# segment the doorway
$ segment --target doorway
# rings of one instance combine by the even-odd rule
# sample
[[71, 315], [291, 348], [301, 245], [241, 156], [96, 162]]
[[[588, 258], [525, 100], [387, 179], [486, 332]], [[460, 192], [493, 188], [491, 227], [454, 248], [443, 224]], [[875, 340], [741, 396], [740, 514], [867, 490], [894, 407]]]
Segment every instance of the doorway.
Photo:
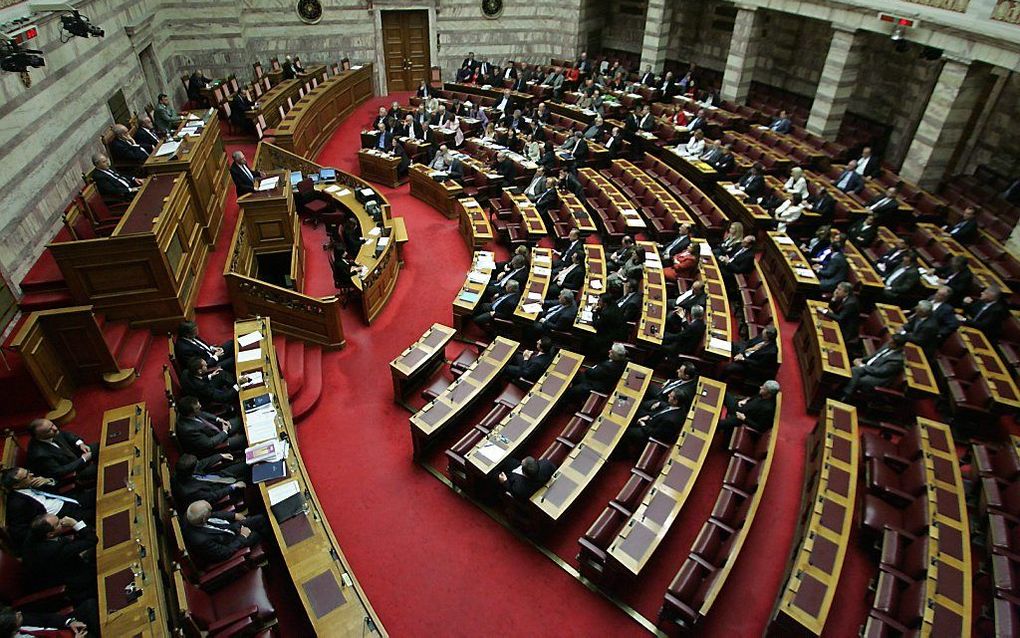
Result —
[[150, 44], [142, 49], [138, 54], [139, 63], [141, 68], [146, 87], [148, 91], [151, 101], [155, 104], [156, 98], [159, 94], [164, 92], [164, 86], [155, 57], [152, 44]]
[[427, 10], [386, 10], [381, 12], [381, 21], [384, 67], [387, 80], [387, 93], [415, 90], [421, 82], [427, 79], [430, 66], [430, 50], [429, 19]]

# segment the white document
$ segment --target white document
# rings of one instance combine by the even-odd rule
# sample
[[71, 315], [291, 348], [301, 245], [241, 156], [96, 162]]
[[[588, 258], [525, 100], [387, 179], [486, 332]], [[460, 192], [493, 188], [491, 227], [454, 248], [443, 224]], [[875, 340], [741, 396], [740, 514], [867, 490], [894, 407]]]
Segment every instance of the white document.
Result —
[[788, 236], [784, 234], [780, 235], [775, 235], [774, 238], [777, 244], [782, 244], [793, 245], [795, 242]]
[[262, 384], [264, 379], [263, 372], [259, 370], [255, 370], [257, 371], [248, 372], [243, 375], [247, 377], [247, 381], [240, 387], [248, 388], [257, 385]]
[[603, 287], [603, 282], [599, 279], [594, 279], [590, 281], [590, 287], [594, 290], [601, 290]]
[[324, 189], [326, 193], [334, 194], [339, 193], [340, 190], [341, 192], [341, 187], [338, 186], [334, 184], [328, 186]]
[[260, 331], [255, 331], [238, 337], [238, 344], [243, 348], [248, 346], [261, 340], [263, 336]]
[[529, 303], [523, 305], [521, 309], [528, 314], [536, 314], [540, 313], [542, 309], [542, 305], [538, 303]]
[[389, 242], [390, 238], [388, 237], [380, 237], [377, 241], [377, 245], [380, 247], [385, 247]]
[[593, 312], [586, 310], [580, 313], [582, 321], [586, 323], [591, 323], [593, 319]]
[[551, 264], [551, 259], [549, 255], [539, 254], [534, 257], [533, 262], [536, 264]]
[[490, 252], [486, 251], [477, 253], [477, 263], [479, 267], [494, 267], [495, 264], [494, 259], [494, 254]]
[[294, 495], [299, 493], [300, 486], [297, 480], [292, 479], [273, 485], [267, 489], [270, 505], [271, 506], [281, 502]]
[[279, 182], [279, 176], [274, 176], [260, 180], [258, 187], [255, 189], [258, 191], [267, 191], [276, 188]]
[[473, 283], [484, 284], [488, 282], [489, 279], [490, 278], [483, 273], [476, 271], [470, 271], [468, 274], [468, 280]]
[[235, 360], [240, 363], [259, 360], [262, 356], [261, 348], [257, 348], [255, 349], [246, 351], [238, 352]]
[[543, 300], [543, 296], [540, 294], [536, 292], [529, 292], [527, 296], [527, 299], [541, 302]]
[[816, 278], [816, 275], [813, 270], [809, 268], [798, 267], [794, 268], [795, 272], [802, 277], [809, 278]]
[[192, 113], [188, 113], [186, 119], [190, 121], [198, 121], [202, 118], [200, 118]]
[[489, 463], [494, 464], [501, 461], [503, 457], [503, 450], [497, 445], [487, 441], [485, 444], [478, 448], [478, 455], [489, 461]]
[[267, 419], [248, 419], [247, 436], [250, 445], [277, 437], [277, 429], [274, 419], [271, 417]]
[[534, 274], [540, 276], [548, 276], [551, 272], [549, 268], [535, 265], [533, 269]]
[[707, 257], [712, 255], [712, 250], [707, 242], [700, 242], [700, 248], [699, 252], [701, 256]]
[[381, 233], [381, 229], [377, 226], [371, 229], [368, 233], [369, 236], [374, 236], [372, 237], [379, 236]]
[[160, 146], [157, 150], [155, 154], [157, 157], [171, 155], [175, 153], [178, 149], [180, 145], [180, 141], [167, 141]]
[[731, 353], [732, 344], [730, 342], [714, 337], [709, 337], [708, 347], [714, 350], [725, 352], [727, 354]]
[[338, 197], [343, 197], [347, 196], [351, 194], [350, 190], [345, 188], [335, 193]]

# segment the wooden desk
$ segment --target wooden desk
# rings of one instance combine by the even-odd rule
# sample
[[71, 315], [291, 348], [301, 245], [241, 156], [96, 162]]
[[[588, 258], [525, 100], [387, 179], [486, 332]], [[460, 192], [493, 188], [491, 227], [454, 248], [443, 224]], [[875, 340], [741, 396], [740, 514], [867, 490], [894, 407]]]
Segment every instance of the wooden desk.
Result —
[[322, 82], [321, 78], [326, 68], [318, 64], [322, 71], [309, 73], [309, 77], [317, 77], [319, 84], [297, 100], [282, 120], [275, 124], [274, 138], [277, 145], [302, 157], [313, 159], [325, 143], [332, 135], [339, 124], [359, 106], [373, 95], [372, 75], [373, 65], [368, 64], [356, 69], [346, 70]]
[[636, 413], [653, 375], [651, 369], [629, 362], [601, 413], [592, 424], [583, 438], [571, 452], [546, 484], [531, 497], [530, 502], [540, 517], [552, 522], [558, 521], [585, 489], [608, 461]]
[[560, 219], [569, 218], [569, 222], [571, 226], [578, 229], [583, 235], [598, 232], [598, 228], [588, 211], [575, 194], [568, 192], [560, 192], [561, 209]]
[[409, 419], [414, 456], [417, 459], [428, 444], [449, 425], [460, 417], [492, 385], [519, 347], [518, 342], [502, 337], [496, 337], [485, 350], [480, 353], [477, 360], [457, 379], [435, 399], [424, 406]]
[[673, 445], [669, 457], [646, 493], [644, 498], [607, 550], [609, 570], [636, 577], [643, 570], [681, 512], [694, 487], [710, 448], [721, 413], [726, 388], [726, 384], [700, 376], [695, 395], [677, 442]]
[[999, 406], [1009, 408], [1020, 408], [1020, 393], [1013, 379], [998, 353], [991, 345], [984, 333], [974, 328], [960, 325], [957, 332], [973, 359], [978, 370], [988, 387], [993, 400]]
[[642, 280], [643, 295], [642, 300], [641, 314], [638, 322], [637, 337], [639, 342], [656, 346], [661, 345], [665, 329], [667, 297], [663, 269], [657, 246], [654, 242], [644, 241], [638, 241], [637, 248], [645, 250], [645, 271]]
[[729, 299], [718, 262], [707, 241], [703, 239], [693, 239], [692, 244], [692, 251], [700, 255], [700, 278], [704, 282], [706, 295], [705, 311], [706, 335], [704, 353], [728, 359], [732, 356], [733, 333]]
[[484, 484], [490, 479], [501, 464], [517, 452], [549, 417], [579, 371], [584, 360], [583, 356], [567, 350], [560, 350], [541, 377], [537, 380], [517, 405], [497, 424], [493, 427], [488, 436], [480, 441], [466, 454], [469, 484]]
[[453, 180], [437, 181], [431, 177], [432, 171], [422, 164], [413, 163], [409, 168], [410, 194], [415, 197], [425, 202], [442, 213], [445, 217], [452, 219], [458, 216], [455, 204], [457, 198], [463, 194], [463, 187]]
[[768, 231], [761, 260], [762, 272], [768, 282], [770, 290], [787, 320], [799, 318], [804, 298], [819, 292], [819, 281], [809, 262], [798, 248], [795, 242], [784, 233], [776, 231]]
[[381, 184], [390, 188], [396, 188], [404, 181], [398, 174], [398, 168], [401, 158], [391, 153], [386, 153], [373, 149], [363, 149], [359, 150], [357, 154], [361, 178], [367, 181]]
[[793, 341], [797, 354], [808, 411], [817, 411], [825, 397], [834, 395], [835, 391], [850, 379], [852, 362], [845, 345], [839, 325], [833, 320], [819, 314], [820, 310], [827, 308], [827, 303], [815, 300], [806, 300], [807, 308], [795, 333]]
[[862, 295], [873, 299], [878, 297], [884, 289], [884, 280], [876, 271], [861, 251], [852, 243], [852, 242], [848, 241], [844, 244], [844, 254], [849, 266], [851, 283], [860, 282]]
[[[627, 160], [616, 159], [612, 162], [617, 165], [627, 174], [633, 178], [634, 182], [642, 186], [646, 192], [651, 193], [659, 203], [663, 205], [675, 225], [690, 224], [693, 228], [695, 224], [693, 219], [685, 208], [666, 189], [643, 170], [635, 166]], [[645, 217], [650, 224], [651, 214], [646, 212]]]
[[[99, 617], [103, 636], [168, 636], [171, 614], [161, 568], [173, 559], [165, 553], [165, 543], [161, 542], [162, 530], [155, 520], [160, 487], [155, 461], [160, 454], [145, 403], [136, 403], [105, 411], [103, 417], [96, 490], [96, 533], [99, 539], [96, 552]], [[132, 583], [142, 594], [134, 600], [129, 599], [124, 588]]]
[[[521, 297], [514, 313], [515, 317], [526, 322], [535, 321], [542, 312], [542, 305], [547, 294], [552, 275], [552, 250], [535, 246], [532, 250], [529, 272], [527, 281], [521, 290]], [[539, 306], [537, 311], [535, 305]]]
[[701, 160], [688, 158], [679, 153], [674, 146], [662, 148], [657, 155], [665, 164], [674, 169], [681, 175], [695, 184], [702, 185], [717, 182], [721, 176], [715, 168]]
[[761, 206], [747, 203], [744, 193], [738, 190], [735, 183], [726, 181], [717, 182], [715, 191], [711, 196], [727, 214], [730, 219], [742, 222], [746, 235], [772, 226], [774, 221], [770, 214]]
[[637, 232], [647, 228], [647, 224], [638, 212], [636, 204], [615, 187], [616, 186], [592, 168], [580, 168], [579, 174], [582, 184], [591, 183], [595, 190], [607, 198], [609, 203], [617, 209], [629, 232]]
[[805, 478], [798, 527], [783, 583], [766, 632], [769, 637], [792, 636], [821, 636], [838, 586], [846, 552], [850, 544], [858, 480], [859, 444], [857, 413], [854, 407], [830, 399], [826, 404], [821, 419], [807, 440]]
[[491, 280], [494, 267], [494, 254], [490, 251], [474, 251], [471, 269], [467, 272], [464, 283], [460, 291], [453, 301], [453, 325], [459, 331], [463, 331], [465, 317], [470, 317], [475, 313], [480, 300]]
[[578, 311], [574, 323], [574, 328], [586, 333], [594, 334], [593, 315], [600, 295], [606, 293], [606, 273], [607, 269], [603, 246], [599, 244], [586, 244], [584, 245], [585, 255], [585, 280], [578, 299]]
[[544, 220], [533, 203], [522, 193], [513, 193], [508, 189], [504, 189], [504, 194], [508, 199], [514, 211], [521, 217], [523, 225], [530, 239], [537, 240], [547, 235], [547, 229]]
[[[989, 268], [983, 260], [978, 259], [966, 248], [954, 239], [948, 232], [933, 224], [927, 223], [917, 224], [918, 231], [924, 236], [930, 237], [930, 241], [939, 244], [944, 252], [953, 256], [960, 255], [967, 258], [969, 266], [973, 273], [975, 281], [982, 287], [993, 285], [999, 288], [1007, 298], [1012, 292], [1003, 280]], [[937, 265], [929, 260], [929, 264], [933, 267]]]
[[[262, 351], [258, 360], [237, 363], [238, 376], [261, 370], [265, 384], [240, 390], [241, 401], [270, 392], [277, 413], [275, 419], [277, 437], [289, 441], [290, 453], [286, 463], [288, 477], [257, 484], [266, 510], [271, 510], [269, 490], [275, 484], [295, 480], [306, 501], [307, 511], [280, 524], [271, 513], [267, 517], [286, 567], [309, 621], [318, 636], [344, 636], [364, 633], [368, 624], [374, 624], [380, 636], [386, 633], [357, 580], [327, 520], [302, 459], [289, 403], [286, 382], [280, 374], [270, 318], [235, 321], [234, 328], [235, 349], [239, 354], [244, 351], [236, 339], [257, 331], [262, 338], [248, 349]], [[256, 442], [249, 429], [247, 415], [241, 415], [250, 444]]]
[[[216, 112], [210, 111], [190, 112], [185, 116], [197, 115], [204, 124], [197, 136], [185, 136], [174, 154], [161, 156], [151, 155], [142, 166], [149, 176], [184, 173], [187, 186], [194, 202], [205, 242], [211, 246], [216, 244], [223, 223], [224, 205], [228, 184], [228, 171], [227, 160]], [[186, 119], [179, 125], [177, 135], [192, 122]]]
[[[908, 389], [916, 393], [931, 395], [939, 395], [940, 391], [926, 354], [917, 344], [907, 343], [904, 347], [904, 376]], [[890, 304], [876, 303], [875, 310], [881, 318], [883, 323], [891, 335], [899, 331], [906, 322], [906, 316], [901, 308]]]
[[279, 112], [281, 106], [286, 114], [288, 108], [288, 97], [292, 103], [299, 99], [299, 92], [304, 83], [296, 80], [286, 80], [276, 83], [257, 100], [253, 109], [246, 112], [245, 116], [254, 124], [258, 121], [260, 115], [269, 129], [275, 128], [283, 119]]
[[466, 197], [455, 201], [455, 207], [459, 212], [459, 227], [461, 235], [469, 249], [477, 250], [482, 248], [489, 243], [494, 240], [493, 230], [486, 212], [474, 198]]
[[417, 341], [409, 346], [399, 355], [390, 362], [390, 368], [394, 391], [394, 400], [400, 404], [410, 391], [409, 386], [431, 374], [443, 361], [446, 346], [456, 333], [454, 329], [439, 323], [433, 323]]

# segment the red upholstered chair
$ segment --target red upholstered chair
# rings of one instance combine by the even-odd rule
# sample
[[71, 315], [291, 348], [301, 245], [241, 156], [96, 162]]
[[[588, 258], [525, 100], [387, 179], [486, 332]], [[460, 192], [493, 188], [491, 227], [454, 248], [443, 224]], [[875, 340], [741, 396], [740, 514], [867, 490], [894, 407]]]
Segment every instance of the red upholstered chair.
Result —
[[663, 612], [671, 622], [682, 627], [691, 627], [700, 617], [697, 610], [704, 601], [705, 595], [719, 573], [712, 565], [696, 554], [691, 553], [671, 583], [665, 596]]
[[984, 478], [981, 482], [981, 498], [979, 502], [979, 513], [983, 518], [990, 513], [997, 513], [1013, 524], [1020, 523], [1020, 479], [1005, 485], [993, 478]]
[[925, 491], [927, 486], [924, 463], [920, 460], [914, 461], [908, 465], [900, 472], [878, 459], [870, 459], [866, 466], [866, 483], [870, 492], [875, 495], [898, 507], [904, 507]]
[[299, 215], [305, 216], [311, 223], [313, 227], [316, 227], [323, 217], [336, 211], [336, 207], [332, 200], [324, 198], [314, 188], [314, 184], [310, 178], [306, 178], [297, 183], [298, 191], [297, 203]]
[[200, 564], [193, 560], [184, 542], [180, 521], [175, 512], [170, 512], [170, 526], [171, 532], [168, 536], [170, 541], [170, 548], [175, 560], [179, 563], [189, 581], [206, 590], [211, 591], [227, 585], [252, 570], [260, 568], [269, 562], [261, 545], [240, 550], [227, 560], [213, 565]]
[[926, 498], [917, 498], [901, 510], [875, 495], [867, 494], [864, 499], [860, 521], [863, 529], [874, 536], [882, 535], [887, 528], [911, 539], [916, 538], [926, 527], [928, 522]]
[[81, 200], [84, 204], [84, 212], [89, 218], [97, 234], [101, 236], [108, 236], [115, 228], [119, 222], [121, 217], [130, 204], [126, 202], [106, 202], [94, 184], [89, 183], [82, 192]]
[[1010, 482], [1020, 476], [1020, 456], [1012, 449], [1008, 447], [998, 447], [974, 442], [972, 446], [972, 455], [973, 461], [971, 465], [972, 479], [976, 477], [985, 478], [995, 478], [1005, 482]]
[[66, 594], [66, 586], [54, 587], [35, 592], [26, 591], [23, 585], [27, 582], [21, 561], [10, 552], [0, 549], [0, 599], [14, 608], [26, 611], [45, 612], [70, 611], [71, 603]]
[[987, 546], [995, 553], [999, 553], [1008, 556], [1016, 561], [1020, 561], [1020, 525], [1009, 521], [1001, 513], [989, 513], [987, 529]]
[[211, 594], [187, 582], [182, 576], [180, 570], [175, 571], [174, 578], [178, 595], [179, 617], [186, 635], [225, 638], [231, 636], [249, 636], [262, 631], [277, 623], [275, 610], [266, 590], [264, 574], [260, 568], [248, 572], [233, 580], [226, 586]]

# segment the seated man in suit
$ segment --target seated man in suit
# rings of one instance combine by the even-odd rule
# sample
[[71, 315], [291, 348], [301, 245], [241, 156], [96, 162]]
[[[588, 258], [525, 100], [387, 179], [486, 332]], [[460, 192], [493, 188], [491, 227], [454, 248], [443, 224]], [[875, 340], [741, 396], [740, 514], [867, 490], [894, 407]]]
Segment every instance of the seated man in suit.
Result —
[[903, 238], [897, 238], [893, 246], [888, 249], [883, 255], [876, 260], [875, 267], [879, 274], [886, 275], [890, 274], [899, 267], [904, 255], [910, 250], [906, 242]]
[[[97, 597], [96, 559], [95, 550], [98, 540], [95, 530], [80, 519], [47, 513], [37, 516], [31, 523], [28, 536], [22, 549], [22, 568], [29, 581], [26, 585], [33, 591], [62, 586], [66, 588], [67, 595], [77, 608], [94, 610], [94, 602]], [[98, 625], [98, 617], [89, 618], [87, 612], [83, 619], [91, 628]]]
[[403, 144], [397, 136], [393, 136], [391, 139], [390, 153], [400, 159], [396, 170], [398, 178], [407, 177], [411, 160]]
[[814, 195], [810, 195], [807, 199], [807, 210], [815, 213], [819, 215], [821, 224], [826, 224], [830, 223], [834, 217], [836, 202], [827, 188], [821, 187]]
[[544, 167], [538, 166], [534, 174], [532, 179], [522, 193], [531, 201], [535, 202], [545, 191], [547, 187], [545, 169]]
[[727, 416], [718, 423], [723, 435], [721, 440], [725, 443], [729, 441], [732, 430], [740, 426], [745, 426], [759, 433], [764, 433], [773, 427], [776, 407], [776, 398], [780, 390], [780, 384], [774, 380], [768, 380], [760, 385], [757, 395], [750, 397], [738, 398], [735, 394], [727, 392], [724, 398], [724, 404], [727, 410]]
[[846, 347], [851, 350], [856, 349], [859, 340], [860, 306], [858, 298], [853, 293], [853, 284], [845, 281], [838, 284], [834, 290], [828, 307], [819, 310], [819, 314], [837, 322]]
[[200, 400], [191, 396], [182, 396], [177, 403], [178, 419], [176, 429], [177, 438], [182, 450], [201, 458], [206, 458], [223, 452], [232, 453], [243, 452], [247, 445], [244, 431], [239, 419], [235, 418], [229, 421], [203, 411]]
[[575, 300], [575, 294], [570, 290], [564, 289], [559, 292], [557, 301], [545, 301], [544, 309], [534, 322], [530, 331], [532, 337], [536, 339], [546, 335], [551, 331], [565, 331], [570, 330], [576, 317], [578, 310]]
[[567, 138], [563, 144], [559, 148], [559, 156], [564, 160], [573, 160], [578, 162], [582, 162], [587, 158], [588, 152], [588, 145], [583, 136], [581, 130], [575, 130], [572, 136]]
[[264, 515], [247, 516], [236, 512], [213, 511], [211, 504], [203, 499], [192, 503], [187, 507], [183, 532], [185, 543], [190, 553], [205, 565], [211, 565], [225, 561], [244, 548], [257, 546], [263, 538], [272, 536], [272, 531]]
[[737, 183], [737, 188], [742, 191], [751, 203], [759, 203], [765, 194], [766, 188], [764, 177], [764, 166], [756, 162], [740, 179]]
[[940, 342], [938, 321], [933, 314], [933, 304], [927, 300], [920, 300], [915, 307], [913, 314], [901, 328], [899, 333], [905, 335], [908, 341], [917, 345], [927, 352], [933, 352]]
[[510, 89], [504, 89], [502, 95], [493, 108], [500, 113], [509, 114], [513, 112], [514, 108], [514, 101]]
[[237, 409], [239, 392], [238, 383], [246, 382], [245, 377], [235, 380], [232, 374], [221, 368], [210, 369], [205, 360], [200, 357], [195, 357], [187, 362], [185, 369], [180, 379], [182, 394], [193, 396], [208, 405], [215, 404], [221, 404], [229, 407], [233, 411]]
[[655, 130], [657, 123], [655, 117], [651, 112], [649, 106], [645, 105], [641, 109], [637, 123], [640, 131], [650, 132]]
[[243, 151], [237, 150], [232, 153], [232, 163], [230, 169], [231, 178], [235, 186], [236, 192], [238, 197], [248, 193], [254, 192], [256, 181], [263, 177], [262, 172], [253, 170], [249, 165]]
[[938, 338], [939, 344], [943, 341], [951, 334], [956, 331], [959, 325], [959, 321], [952, 305], [949, 301], [952, 295], [952, 290], [947, 286], [944, 285], [939, 287], [929, 300], [932, 304], [932, 313], [938, 323], [939, 333]]
[[182, 118], [171, 105], [169, 96], [166, 94], [159, 94], [153, 115], [155, 124], [157, 129], [165, 134], [167, 134], [175, 131], [182, 120]]
[[871, 147], [866, 147], [862, 148], [861, 157], [856, 162], [856, 172], [865, 178], [872, 178], [880, 172], [881, 168], [879, 159], [873, 155]]
[[597, 354], [605, 351], [614, 343], [627, 340], [629, 330], [626, 317], [617, 300], [611, 292], [605, 292], [599, 296], [592, 318], [592, 325], [595, 330], [595, 334], [588, 344], [588, 351]]
[[754, 268], [754, 253], [755, 237], [752, 233], [743, 237], [740, 247], [731, 255], [724, 255], [717, 257], [725, 285], [730, 296], [737, 294], [736, 274], [749, 274]]
[[848, 193], [856, 193], [863, 189], [864, 185], [864, 180], [856, 170], [857, 166], [856, 160], [851, 160], [846, 167], [834, 181], [834, 185], [841, 191]]
[[789, 118], [787, 113], [785, 110], [781, 110], [778, 117], [770, 124], [769, 128], [776, 133], [785, 134], [790, 132], [792, 128], [792, 122]]
[[907, 343], [907, 335], [896, 333], [885, 346], [866, 359], [862, 358], [854, 359], [851, 371], [851, 378], [844, 389], [840, 400], [848, 403], [858, 389], [871, 390], [877, 387], [887, 387], [900, 377], [904, 366], [903, 346]]
[[478, 325], [482, 327], [488, 327], [495, 318], [511, 320], [520, 301], [520, 285], [516, 279], [508, 279], [504, 285], [504, 289], [502, 293], [493, 298], [491, 302], [480, 304], [471, 318]]
[[511, 359], [504, 372], [505, 376], [516, 385], [527, 388], [542, 376], [554, 358], [555, 350], [551, 339], [547, 336], [537, 340], [535, 350], [528, 350], [518, 351]]
[[99, 447], [97, 443], [87, 444], [78, 436], [67, 431], [62, 431], [51, 421], [44, 418], [32, 420], [28, 429], [33, 438], [28, 446], [27, 463], [30, 469], [37, 475], [58, 480], [69, 474], [74, 474], [76, 484], [80, 486], [94, 486], [96, 479]]
[[722, 375], [724, 379], [732, 375], [750, 376], [758, 378], [773, 375], [778, 367], [778, 353], [777, 330], [771, 325], [762, 330], [758, 336], [752, 339], [739, 342], [733, 348], [734, 355], [732, 361], [723, 368]]
[[974, 242], [979, 236], [979, 228], [977, 220], [977, 210], [972, 206], [967, 206], [962, 213], [962, 219], [954, 224], [943, 226], [944, 230], [948, 231], [951, 236], [959, 242], [965, 244]]
[[123, 163], [142, 164], [148, 159], [149, 153], [131, 136], [127, 127], [121, 124], [116, 124], [112, 126], [112, 130], [115, 136], [109, 145], [110, 151], [114, 159]]
[[235, 368], [234, 351], [234, 343], [232, 339], [219, 346], [213, 346], [204, 341], [199, 335], [198, 326], [194, 321], [184, 321], [179, 325], [174, 346], [175, 357], [181, 366], [191, 359], [198, 357], [203, 359], [211, 367], [219, 367], [233, 373]]
[[[78, 618], [89, 618], [88, 614], [77, 610], [72, 614], [40, 612], [28, 610], [22, 611], [0, 604], [0, 635], [4, 638], [25, 638], [33, 636], [58, 636], [76, 638], [86, 638], [90, 630], [88, 625]], [[97, 613], [97, 607], [93, 603], [92, 608], [93, 615]], [[98, 635], [98, 626], [91, 630]]]
[[486, 298], [494, 298], [499, 295], [505, 293], [505, 286], [508, 281], [513, 280], [517, 281], [519, 287], [524, 285], [528, 278], [529, 271], [527, 257], [519, 254], [515, 254], [499, 273], [494, 272], [491, 280], [486, 289], [485, 294]]
[[191, 454], [182, 454], [176, 463], [174, 473], [171, 477], [170, 486], [175, 505], [179, 509], [185, 509], [192, 503], [199, 500], [218, 503], [232, 493], [243, 490], [246, 486], [241, 478], [247, 475], [247, 466], [242, 460], [217, 468], [213, 468], [221, 460], [215, 457], [202, 460]]
[[622, 149], [623, 139], [623, 134], [619, 126], [613, 126], [609, 135], [603, 145], [610, 159], [614, 159], [619, 156]]
[[893, 225], [894, 215], [899, 207], [897, 196], [898, 190], [896, 186], [890, 186], [883, 195], [876, 196], [866, 205], [870, 212], [875, 214], [880, 225]]
[[871, 211], [863, 218], [858, 220], [851, 224], [848, 230], [848, 238], [857, 248], [862, 249], [867, 248], [877, 238], [878, 226], [879, 226], [877, 212]]
[[678, 331], [664, 333], [661, 352], [674, 355], [678, 354], [687, 355], [694, 354], [701, 344], [706, 331], [706, 324], [704, 318], [705, 311], [703, 306], [693, 306], [689, 314], [689, 319], [683, 323]]
[[203, 106], [208, 106], [208, 100], [202, 95], [201, 90], [207, 88], [212, 81], [211, 79], [206, 77], [198, 70], [194, 70], [189, 78], [187, 88], [187, 93], [189, 100]]
[[520, 461], [509, 457], [500, 467], [497, 480], [503, 491], [509, 494], [516, 499], [523, 501], [528, 499], [551, 478], [557, 469], [555, 464], [547, 459], [537, 460], [533, 457], [529, 456]]
[[963, 301], [965, 318], [962, 324], [982, 331], [989, 340], [993, 343], [998, 339], [1003, 323], [1009, 314], [1009, 309], [1002, 297], [1001, 290], [996, 286], [988, 286], [982, 290], [977, 300], [967, 296]]
[[142, 116], [139, 121], [135, 136], [137, 142], [149, 155], [161, 145], [163, 141], [163, 137], [153, 125], [151, 118], [147, 116]]
[[704, 307], [707, 299], [707, 294], [705, 290], [705, 284], [703, 280], [699, 279], [694, 281], [688, 289], [673, 301], [673, 309], [667, 317], [665, 326], [666, 332], [678, 332], [685, 323], [692, 307], [696, 305]]
[[583, 287], [585, 276], [585, 268], [584, 253], [581, 251], [574, 251], [569, 253], [569, 263], [557, 271], [554, 275], [549, 287], [548, 294], [551, 296], [558, 296], [561, 290], [570, 290], [576, 293]]
[[939, 284], [949, 287], [952, 292], [950, 302], [954, 305], [959, 305], [970, 292], [973, 285], [973, 274], [969, 266], [967, 257], [963, 255], [955, 255], [950, 258], [948, 263], [935, 269]]
[[569, 402], [579, 402], [585, 400], [592, 391], [607, 394], [612, 391], [626, 367], [628, 360], [626, 348], [622, 343], [615, 343], [610, 347], [607, 359], [578, 374], [566, 394], [565, 399]]
[[239, 129], [250, 132], [254, 132], [254, 125], [252, 120], [245, 116], [246, 113], [254, 108], [254, 103], [247, 98], [245, 90], [238, 90], [230, 100], [231, 109], [230, 120], [233, 125]]
[[20, 543], [27, 537], [31, 522], [39, 516], [50, 514], [60, 517], [69, 517], [77, 520], [94, 521], [93, 505], [95, 496], [94, 491], [81, 491], [64, 494], [59, 494], [54, 479], [37, 476], [26, 469], [15, 466], [3, 470], [0, 474], [0, 485], [6, 493], [6, 526], [15, 543]]
[[644, 397], [637, 413], [638, 417], [649, 415], [667, 405], [669, 395], [674, 392], [678, 393], [679, 399], [678, 405], [686, 412], [695, 396], [699, 374], [695, 365], [689, 362], [682, 362], [677, 368], [676, 377], [667, 380], [658, 388], [649, 387]]
[[131, 201], [143, 182], [137, 178], [123, 175], [112, 168], [108, 157], [100, 152], [92, 156], [92, 161], [94, 168], [91, 175], [97, 189], [104, 199], [109, 198], [114, 200]]
[[819, 280], [819, 290], [823, 292], [832, 292], [838, 284], [846, 280], [849, 272], [849, 265], [844, 254], [842, 241], [838, 240], [830, 243], [830, 253], [827, 260], [822, 264], [815, 264], [811, 267], [815, 270]]
[[619, 298], [614, 301], [614, 304], [621, 314], [624, 322], [636, 321], [640, 314], [641, 310], [642, 291], [639, 277], [628, 277], [623, 281], [622, 290], [620, 291]]
[[683, 426], [687, 412], [681, 406], [682, 399], [680, 391], [675, 390], [668, 393], [665, 405], [661, 405], [650, 413], [640, 417], [625, 431], [624, 436], [625, 445], [632, 449], [638, 445], [646, 443], [651, 438], [668, 445], [675, 443]]
[[624, 235], [621, 240], [621, 246], [612, 252], [606, 255], [607, 263], [607, 270], [610, 272], [618, 270], [629, 257], [635, 244], [633, 236], [628, 235]]
[[505, 187], [511, 187], [515, 185], [516, 175], [516, 167], [505, 151], [499, 151], [495, 158], [494, 171], [501, 176]]
[[545, 179], [545, 189], [535, 201], [535, 205], [536, 209], [541, 215], [548, 216], [552, 210], [558, 208], [560, 201], [558, 181], [556, 177], [548, 176]]
[[671, 261], [675, 255], [688, 249], [691, 243], [691, 237], [690, 232], [691, 228], [689, 223], [683, 223], [678, 226], [677, 233], [677, 237], [667, 244], [659, 244], [660, 257], [665, 261]]
[[575, 252], [584, 257], [584, 239], [582, 238], [580, 230], [575, 227], [569, 231], [567, 239], [567, 246], [561, 251], [553, 250], [553, 270], [558, 271], [572, 263], [572, 257]]
[[908, 251], [902, 255], [899, 266], [885, 277], [885, 284], [881, 298], [885, 302], [906, 307], [913, 303], [910, 296], [920, 281], [920, 273], [918, 268], [916, 255], [912, 251]]

